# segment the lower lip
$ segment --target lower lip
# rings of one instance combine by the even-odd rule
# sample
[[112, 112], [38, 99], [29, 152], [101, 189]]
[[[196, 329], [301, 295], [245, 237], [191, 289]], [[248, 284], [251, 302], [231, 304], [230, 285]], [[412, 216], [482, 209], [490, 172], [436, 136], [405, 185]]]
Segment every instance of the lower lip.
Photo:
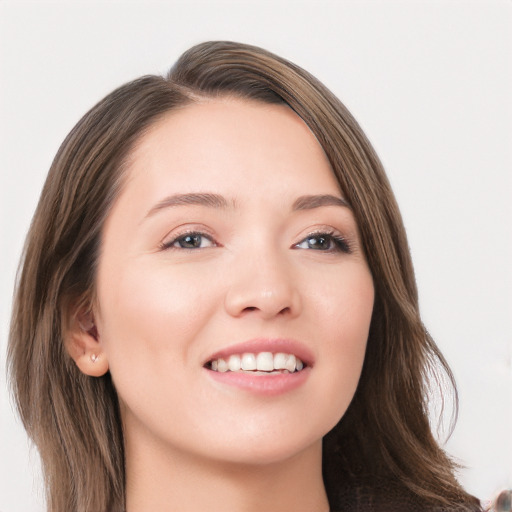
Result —
[[301, 386], [307, 379], [310, 373], [311, 368], [307, 367], [300, 371], [288, 374], [260, 375], [237, 372], [219, 372], [205, 369], [211, 378], [220, 383], [239, 388], [259, 395], [272, 396], [283, 394], [291, 391]]

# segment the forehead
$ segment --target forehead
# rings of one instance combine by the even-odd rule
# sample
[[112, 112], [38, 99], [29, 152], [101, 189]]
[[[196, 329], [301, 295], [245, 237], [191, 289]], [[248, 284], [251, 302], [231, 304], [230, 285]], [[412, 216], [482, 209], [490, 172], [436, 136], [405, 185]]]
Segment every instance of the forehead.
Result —
[[172, 181], [173, 188], [187, 188], [194, 184], [208, 186], [226, 186], [238, 176], [257, 184], [265, 180], [275, 184], [283, 180], [305, 183], [309, 181], [322, 182], [327, 186], [339, 188], [324, 151], [307, 125], [291, 108], [283, 104], [267, 104], [255, 101], [224, 97], [191, 104], [168, 113], [153, 125], [139, 140], [128, 161], [128, 179], [138, 181], [162, 180], [166, 177]]

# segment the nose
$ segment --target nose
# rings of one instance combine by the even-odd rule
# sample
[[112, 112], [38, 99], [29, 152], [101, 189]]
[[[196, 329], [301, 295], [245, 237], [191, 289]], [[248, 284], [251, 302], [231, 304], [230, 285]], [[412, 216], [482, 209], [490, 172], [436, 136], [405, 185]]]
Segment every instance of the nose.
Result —
[[249, 257], [240, 256], [237, 262], [231, 266], [230, 272], [229, 285], [225, 298], [225, 306], [227, 313], [234, 317], [240, 317], [247, 314], [256, 315], [263, 319], [267, 320], [277, 317], [294, 317], [300, 314], [302, 306], [297, 282], [291, 274], [291, 269], [284, 256], [265, 252], [265, 254], [253, 255]]

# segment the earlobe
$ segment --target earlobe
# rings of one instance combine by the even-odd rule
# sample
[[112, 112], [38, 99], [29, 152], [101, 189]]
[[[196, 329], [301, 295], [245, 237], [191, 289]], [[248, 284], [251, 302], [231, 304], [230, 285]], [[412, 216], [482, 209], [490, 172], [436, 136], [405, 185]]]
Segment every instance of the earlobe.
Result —
[[65, 343], [67, 351], [82, 373], [90, 376], [99, 377], [105, 374], [109, 368], [108, 361], [100, 342], [97, 326], [95, 325], [93, 313], [90, 310], [86, 312], [78, 312], [73, 315], [65, 337]]
[[84, 374], [95, 377], [100, 377], [107, 373], [109, 368], [108, 361], [104, 352], [99, 350], [93, 352], [86, 350], [79, 355], [78, 357], [74, 358], [75, 362], [78, 367]]

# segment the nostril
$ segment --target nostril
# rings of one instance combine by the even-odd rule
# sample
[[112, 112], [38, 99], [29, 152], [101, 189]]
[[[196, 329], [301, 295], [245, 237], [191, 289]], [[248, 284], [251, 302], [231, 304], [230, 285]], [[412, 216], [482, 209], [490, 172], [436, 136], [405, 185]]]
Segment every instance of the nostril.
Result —
[[[243, 309], [244, 312], [249, 312], [256, 311], [260, 308], [253, 306], [248, 306]], [[289, 313], [291, 310], [289, 306], [285, 307], [278, 312], [279, 315], [283, 315]]]

